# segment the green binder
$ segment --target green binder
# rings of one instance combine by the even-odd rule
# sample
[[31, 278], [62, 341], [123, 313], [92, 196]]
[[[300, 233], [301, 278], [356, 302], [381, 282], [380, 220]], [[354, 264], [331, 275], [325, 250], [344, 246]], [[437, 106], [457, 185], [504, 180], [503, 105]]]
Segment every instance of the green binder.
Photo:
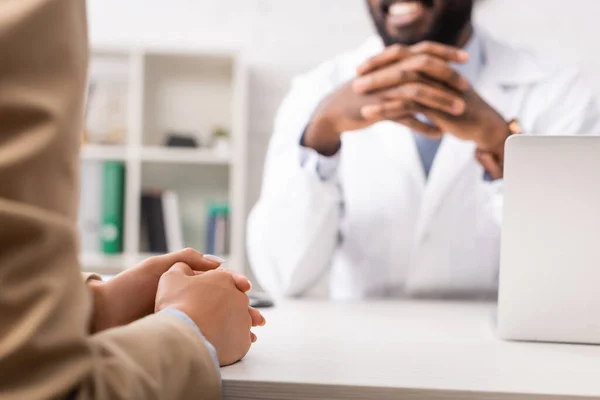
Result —
[[125, 165], [121, 162], [109, 161], [104, 163], [103, 176], [103, 190], [102, 213], [101, 247], [104, 254], [118, 254], [123, 252], [123, 236], [125, 177]]

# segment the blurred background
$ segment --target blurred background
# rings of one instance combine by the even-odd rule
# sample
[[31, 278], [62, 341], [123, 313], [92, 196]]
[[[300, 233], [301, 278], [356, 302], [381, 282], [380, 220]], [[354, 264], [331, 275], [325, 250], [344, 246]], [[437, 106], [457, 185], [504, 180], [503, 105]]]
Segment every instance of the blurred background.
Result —
[[[259, 195], [263, 164], [276, 110], [287, 91], [292, 77], [345, 50], [352, 49], [374, 32], [363, 0], [88, 0], [92, 63], [82, 157], [83, 169], [82, 211], [80, 222], [82, 237], [82, 258], [85, 269], [110, 272], [132, 265], [149, 254], [190, 246], [226, 257], [234, 269], [245, 270], [244, 230], [247, 215]], [[477, 7], [476, 22], [498, 38], [560, 60], [562, 64], [579, 64], [600, 95], [600, 47], [597, 43], [600, 28], [596, 20], [600, 12], [600, 2], [592, 0], [480, 0]]]

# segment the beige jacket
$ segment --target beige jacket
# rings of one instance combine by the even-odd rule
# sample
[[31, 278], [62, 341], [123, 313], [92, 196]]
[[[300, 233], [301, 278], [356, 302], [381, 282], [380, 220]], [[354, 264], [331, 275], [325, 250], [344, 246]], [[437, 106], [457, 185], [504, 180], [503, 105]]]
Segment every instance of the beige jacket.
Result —
[[4, 400], [53, 399], [59, 398], [98, 399], [212, 399], [220, 397], [219, 377], [209, 352], [196, 332], [184, 322], [169, 316], [150, 316], [128, 326], [91, 336], [88, 330], [91, 309], [89, 293], [81, 279], [75, 226], [78, 192], [78, 157], [87, 66], [87, 46], [85, 0], [0, 0], [0, 397]]

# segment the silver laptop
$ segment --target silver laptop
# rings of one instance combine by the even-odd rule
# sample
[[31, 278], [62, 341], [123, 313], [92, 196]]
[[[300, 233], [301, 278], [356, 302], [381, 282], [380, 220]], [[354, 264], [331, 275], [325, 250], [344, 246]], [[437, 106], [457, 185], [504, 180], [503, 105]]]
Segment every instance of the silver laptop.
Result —
[[498, 325], [500, 337], [509, 340], [539, 341], [600, 344], [600, 137], [551, 137], [515, 136], [508, 141], [505, 162], [505, 193], [501, 256]]

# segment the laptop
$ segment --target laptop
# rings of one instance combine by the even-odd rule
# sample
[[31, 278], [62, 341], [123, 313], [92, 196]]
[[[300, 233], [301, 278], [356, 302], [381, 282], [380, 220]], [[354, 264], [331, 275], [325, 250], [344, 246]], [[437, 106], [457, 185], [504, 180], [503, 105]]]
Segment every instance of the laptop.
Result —
[[505, 193], [501, 251], [498, 324], [500, 338], [510, 340], [600, 344], [600, 136], [562, 137], [542, 137], [519, 135], [510, 138], [506, 146], [504, 187]]

